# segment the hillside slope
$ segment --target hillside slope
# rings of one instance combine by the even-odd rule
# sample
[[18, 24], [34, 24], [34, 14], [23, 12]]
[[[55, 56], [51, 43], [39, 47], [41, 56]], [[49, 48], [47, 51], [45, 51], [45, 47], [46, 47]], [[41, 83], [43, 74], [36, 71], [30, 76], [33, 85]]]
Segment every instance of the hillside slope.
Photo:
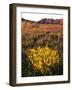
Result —
[[22, 19], [21, 26], [22, 34], [27, 33], [31, 33], [37, 31], [62, 31], [63, 29], [63, 20], [61, 19], [54, 19], [56, 20], [50, 19], [43, 19], [37, 22], [28, 20]]

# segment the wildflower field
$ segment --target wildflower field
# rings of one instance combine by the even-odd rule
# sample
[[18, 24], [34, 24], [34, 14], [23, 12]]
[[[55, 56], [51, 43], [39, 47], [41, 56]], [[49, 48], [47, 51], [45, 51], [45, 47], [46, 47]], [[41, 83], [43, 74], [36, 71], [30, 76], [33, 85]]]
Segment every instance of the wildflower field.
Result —
[[28, 33], [22, 34], [22, 52], [21, 50], [22, 56], [22, 69], [21, 67], [22, 75], [21, 73], [22, 77], [37, 76], [45, 76], [58, 75], [62, 75], [63, 73], [63, 33], [62, 31], [56, 32], [44, 31], [40, 31], [36, 30], [38, 31], [33, 31], [32, 33]]

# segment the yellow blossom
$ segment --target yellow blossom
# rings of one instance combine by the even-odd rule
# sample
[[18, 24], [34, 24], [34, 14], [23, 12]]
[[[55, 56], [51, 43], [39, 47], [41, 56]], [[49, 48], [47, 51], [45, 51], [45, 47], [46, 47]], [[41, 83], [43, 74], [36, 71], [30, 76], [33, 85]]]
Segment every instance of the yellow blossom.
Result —
[[46, 45], [47, 46], [42, 47], [44, 46], [41, 47], [41, 46], [35, 48], [35, 47], [32, 48], [27, 50], [27, 54], [28, 60], [32, 63], [34, 70], [39, 71], [43, 74], [44, 72], [45, 74], [47, 70], [48, 72], [51, 67], [55, 67], [56, 64], [59, 64], [59, 55], [57, 51], [50, 48]]

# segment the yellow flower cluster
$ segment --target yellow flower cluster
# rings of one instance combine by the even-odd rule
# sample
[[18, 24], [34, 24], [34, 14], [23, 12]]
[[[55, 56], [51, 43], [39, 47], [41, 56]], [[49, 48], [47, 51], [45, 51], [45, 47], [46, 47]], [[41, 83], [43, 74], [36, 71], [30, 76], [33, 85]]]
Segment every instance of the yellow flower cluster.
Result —
[[52, 66], [54, 69], [55, 65], [59, 64], [59, 55], [57, 51], [55, 50], [50, 49], [47, 45], [43, 47], [40, 46], [36, 48], [34, 47], [30, 49], [27, 50], [27, 55], [30, 62], [32, 63], [34, 70], [39, 71], [42, 73], [45, 73], [47, 71], [48, 72]]

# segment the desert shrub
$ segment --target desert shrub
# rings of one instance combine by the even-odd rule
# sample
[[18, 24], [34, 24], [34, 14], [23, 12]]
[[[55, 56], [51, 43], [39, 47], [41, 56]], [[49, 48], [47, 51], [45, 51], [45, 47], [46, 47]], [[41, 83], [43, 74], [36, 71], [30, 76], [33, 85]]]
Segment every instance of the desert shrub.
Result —
[[46, 46], [44, 47], [39, 47], [41, 46], [37, 47], [35, 49], [35, 47], [27, 50], [27, 55], [28, 59], [31, 63], [33, 68], [36, 72], [39, 72], [44, 75], [49, 74], [53, 71], [50, 70], [53, 68], [53, 70], [56, 66], [57, 65], [59, 64], [59, 59], [60, 61], [59, 56], [59, 55], [57, 51], [55, 50], [53, 50]]

